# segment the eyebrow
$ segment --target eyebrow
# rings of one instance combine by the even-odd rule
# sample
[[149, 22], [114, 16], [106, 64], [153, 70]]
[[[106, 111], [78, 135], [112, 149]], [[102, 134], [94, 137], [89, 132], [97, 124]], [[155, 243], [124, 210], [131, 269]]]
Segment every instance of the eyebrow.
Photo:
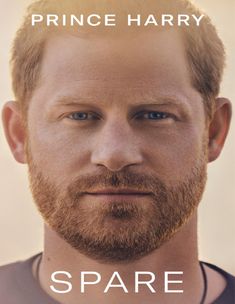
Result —
[[[141, 94], [137, 102], [132, 96], [132, 101], [130, 102], [129, 107], [132, 111], [138, 111], [146, 107], [152, 107], [156, 106], [161, 107], [171, 107], [177, 109], [184, 117], [188, 117], [192, 115], [192, 110], [189, 104], [189, 97], [182, 95], [163, 95], [159, 96], [155, 93], [150, 91], [151, 92]], [[106, 107], [107, 103], [108, 97], [105, 97], [105, 100], [103, 99], [86, 96], [71, 95], [62, 95], [58, 96], [54, 99], [49, 107], [49, 113], [53, 109], [61, 106], [67, 107], [86, 106], [90, 106], [94, 109], [99, 110], [99, 107]], [[111, 104], [113, 101], [111, 99]]]
[[[187, 98], [183, 96], [179, 97], [171, 96], [157, 96], [153, 94], [146, 94], [146, 96], [143, 95], [138, 102], [131, 102], [130, 104], [133, 106], [143, 106], [144, 104], [149, 105], [147, 104], [160, 105], [167, 105], [184, 106], [188, 107], [187, 99], [186, 101]], [[97, 102], [98, 98], [94, 100], [94, 97], [87, 97], [68, 95], [63, 95], [65, 96], [60, 96], [55, 99], [52, 104], [53, 106], [62, 105], [68, 106], [69, 105], [73, 106], [74, 105], [78, 105], [90, 103], [96, 105], [97, 105]], [[100, 100], [100, 105], [104, 105], [108, 102]]]
[[84, 104], [88, 102], [94, 102], [94, 100], [93, 98], [85, 97], [79, 97], [71, 96], [67, 95], [69, 96], [62, 96], [58, 97], [54, 100], [53, 100], [52, 104], [53, 106], [60, 105], [77, 105], [83, 103], [81, 104], [85, 103]]

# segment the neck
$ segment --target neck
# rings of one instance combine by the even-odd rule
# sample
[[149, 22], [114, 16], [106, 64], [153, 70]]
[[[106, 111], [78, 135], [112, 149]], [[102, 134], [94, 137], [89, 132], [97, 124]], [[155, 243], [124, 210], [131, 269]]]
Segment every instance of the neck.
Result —
[[[148, 255], [136, 261], [125, 263], [121, 263], [105, 264], [89, 258], [72, 248], [53, 231], [45, 226], [45, 246], [41, 262], [39, 275], [42, 288], [53, 298], [62, 303], [96, 303], [98, 298], [100, 303], [118, 303], [122, 302], [135, 303], [155, 303], [158, 301], [161, 303], [193, 303], [191, 299], [195, 299], [195, 303], [199, 303], [203, 292], [203, 283], [202, 276], [198, 261], [197, 240], [197, 220], [195, 215], [190, 220], [173, 238], [160, 248]], [[53, 285], [56, 290], [68, 290], [69, 285], [61, 282], [57, 283], [52, 281], [51, 274], [57, 271], [65, 271], [71, 275], [70, 279], [67, 274], [56, 275], [56, 279], [72, 283], [72, 290], [67, 293], [57, 293], [51, 290], [50, 286]], [[81, 272], [95, 272], [92, 274], [85, 274], [84, 281], [95, 281], [100, 279], [99, 283], [82, 285]], [[183, 281], [183, 283], [169, 283], [168, 280], [175, 281]], [[169, 274], [167, 279], [167, 272], [181, 272], [177, 274]], [[149, 272], [146, 274], [139, 274], [138, 278], [136, 272]], [[115, 278], [111, 281], [112, 275], [116, 272]], [[84, 286], [84, 293], [81, 292], [81, 286]], [[168, 290], [173, 290], [176, 292], [168, 292]], [[139, 284], [144, 281], [149, 283]], [[138, 292], [134, 289], [139, 287]], [[115, 284], [120, 287], [114, 287]]]

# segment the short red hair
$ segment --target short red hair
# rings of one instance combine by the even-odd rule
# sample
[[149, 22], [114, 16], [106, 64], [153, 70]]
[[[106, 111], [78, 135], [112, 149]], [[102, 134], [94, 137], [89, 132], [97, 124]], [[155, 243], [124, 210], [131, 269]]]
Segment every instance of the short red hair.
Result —
[[[13, 45], [11, 62], [12, 66], [12, 77], [13, 89], [16, 99], [25, 113], [28, 103], [39, 80], [40, 74], [40, 70], [45, 43], [49, 36], [49, 32], [58, 32], [72, 29], [57, 27], [49, 28], [42, 24], [33, 27], [31, 23], [31, 14], [56, 14], [60, 15], [66, 12], [72, 12], [73, 14], [86, 12], [109, 13], [117, 13], [122, 15], [128, 13], [137, 13], [143, 14], [158, 12], [190, 14], [194, 14], [198, 15], [203, 14], [188, 0], [118, 0], [101, 0], [97, 1], [93, 0], [40, 0], [33, 3], [29, 8], [23, 24], [18, 31]], [[194, 25], [179, 27], [178, 30], [182, 33], [186, 51], [192, 84], [197, 91], [201, 93], [205, 104], [205, 109], [210, 118], [212, 115], [216, 97], [219, 93], [222, 76], [225, 63], [225, 53], [223, 44], [208, 16], [205, 15], [201, 22], [199, 27]]]

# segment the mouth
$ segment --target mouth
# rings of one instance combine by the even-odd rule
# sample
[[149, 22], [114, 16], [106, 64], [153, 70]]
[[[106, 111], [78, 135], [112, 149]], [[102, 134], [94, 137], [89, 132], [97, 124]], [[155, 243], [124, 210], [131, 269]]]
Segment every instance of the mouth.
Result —
[[151, 193], [146, 191], [141, 191], [134, 189], [116, 189], [108, 188], [106, 189], [102, 189], [86, 192], [85, 193], [85, 194], [96, 195], [148, 195]]
[[134, 189], [116, 189], [108, 188], [106, 189], [102, 189], [86, 192], [83, 194], [94, 196], [92, 197], [96, 197], [117, 198], [137, 198], [145, 196], [151, 195], [151, 193], [146, 191], [141, 191]]

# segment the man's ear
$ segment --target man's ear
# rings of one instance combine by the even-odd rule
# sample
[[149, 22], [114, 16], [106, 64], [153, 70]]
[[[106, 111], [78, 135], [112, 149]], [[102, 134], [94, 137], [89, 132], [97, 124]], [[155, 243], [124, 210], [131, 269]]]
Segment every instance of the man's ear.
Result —
[[208, 161], [211, 162], [218, 158], [222, 150], [229, 129], [232, 113], [232, 107], [231, 103], [228, 99], [224, 98], [217, 98], [216, 101], [215, 111], [212, 119], [209, 125], [209, 136], [208, 157]]
[[13, 155], [16, 160], [20, 163], [26, 163], [25, 147], [26, 135], [26, 131], [24, 127], [22, 114], [20, 110], [18, 102], [10, 101], [4, 105], [2, 112], [2, 117], [5, 134], [7, 140]]

